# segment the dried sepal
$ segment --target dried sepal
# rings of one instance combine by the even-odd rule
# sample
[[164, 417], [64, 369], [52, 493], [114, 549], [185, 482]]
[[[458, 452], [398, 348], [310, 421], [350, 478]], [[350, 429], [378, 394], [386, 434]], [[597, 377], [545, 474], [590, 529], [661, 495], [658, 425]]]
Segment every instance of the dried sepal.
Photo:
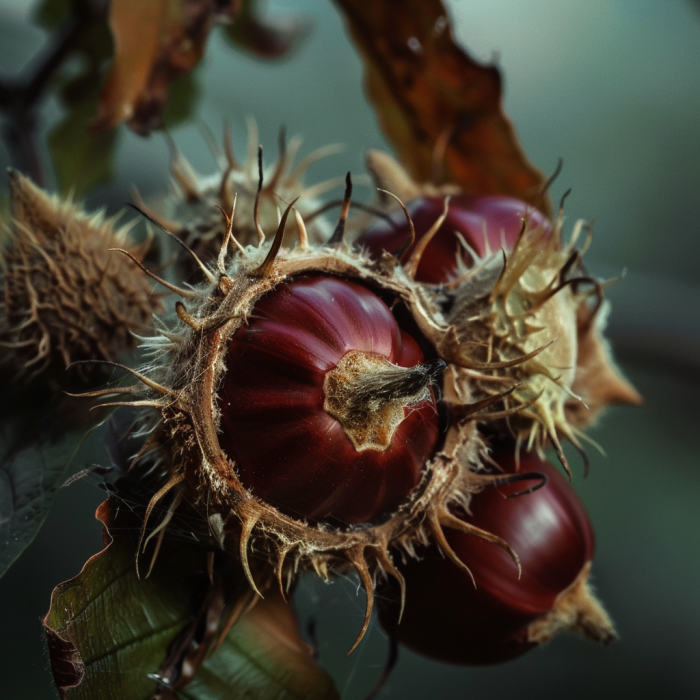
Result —
[[571, 388], [573, 393], [581, 397], [581, 401], [569, 399], [564, 407], [568, 420], [576, 429], [581, 430], [593, 424], [602, 410], [609, 406], [616, 405], [639, 406], [643, 404], [643, 398], [623, 375], [613, 362], [608, 344], [602, 333], [606, 322], [609, 306], [606, 302], [597, 310], [581, 304], [577, 312], [577, 327], [578, 351], [575, 377]]
[[160, 296], [153, 293], [153, 284], [135, 270], [134, 263], [110, 248], [119, 248], [140, 265], [148, 246], [134, 244], [129, 235], [130, 225], [117, 227], [116, 218], [106, 218], [103, 213], [88, 214], [70, 201], [47, 194], [18, 172], [12, 171], [10, 175], [11, 216], [7, 228], [7, 239], [2, 256], [4, 269], [3, 296], [0, 306], [0, 334], [4, 353], [24, 372], [37, 374], [47, 369], [62, 370], [72, 363], [90, 360], [114, 360], [135, 349], [138, 341], [134, 334], [142, 334], [150, 330], [152, 315], [164, 311]]

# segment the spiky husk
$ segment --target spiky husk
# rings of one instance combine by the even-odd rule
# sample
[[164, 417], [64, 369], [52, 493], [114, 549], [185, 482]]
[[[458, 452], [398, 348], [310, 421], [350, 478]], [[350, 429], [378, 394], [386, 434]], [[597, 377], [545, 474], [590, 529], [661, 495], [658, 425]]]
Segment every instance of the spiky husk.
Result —
[[[137, 196], [137, 202], [152, 217], [166, 228], [175, 233], [205, 262], [211, 262], [219, 252], [220, 243], [227, 230], [227, 220], [221, 210], [230, 215], [235, 205], [237, 213], [233, 218], [232, 236], [243, 246], [260, 243], [264, 231], [276, 230], [281, 211], [293, 199], [301, 197], [298, 209], [307, 219], [307, 232], [312, 243], [328, 239], [329, 231], [325, 218], [311, 215], [321, 207], [318, 197], [343, 183], [343, 178], [336, 178], [307, 187], [303, 183], [303, 177], [310, 166], [319, 160], [340, 150], [338, 146], [331, 145], [320, 149], [301, 159], [295, 166], [295, 160], [301, 145], [301, 139], [295, 136], [287, 144], [283, 131], [280, 135], [278, 159], [266, 167], [263, 178], [261, 155], [257, 143], [257, 127], [251, 120], [248, 125], [249, 144], [246, 162], [239, 162], [234, 155], [230, 130], [226, 130], [223, 149], [212, 143], [219, 168], [214, 174], [203, 176], [196, 172], [187, 160], [174, 146], [171, 164], [172, 192], [161, 204], [148, 208]], [[257, 216], [253, 213], [258, 198]]]
[[188, 501], [199, 503], [223, 549], [238, 553], [255, 589], [248, 562], [250, 550], [272, 562], [281, 586], [286, 589], [297, 570], [311, 568], [324, 578], [356, 568], [368, 594], [367, 615], [360, 638], [368, 625], [373, 600], [374, 576], [379, 572], [402, 579], [391, 558], [390, 549], [400, 548], [413, 556], [416, 545], [436, 541], [457, 564], [464, 567], [447, 543], [442, 526], [456, 527], [488, 540], [516, 556], [507, 543], [452, 516], [451, 506], [466, 508], [473, 492], [504, 477], [480, 473], [486, 449], [475, 428], [484, 408], [500, 399], [472, 402], [473, 375], [463, 367], [460, 355], [443, 357], [449, 364], [443, 375], [442, 397], [447, 406], [459, 412], [459, 420], [451, 422], [441, 449], [426, 466], [421, 483], [404, 505], [377, 524], [340, 529], [321, 523], [309, 523], [286, 516], [271, 505], [255, 497], [239, 481], [235, 468], [220, 446], [217, 434], [219, 419], [216, 394], [224, 373], [227, 342], [252, 312], [256, 300], [279, 284], [309, 273], [324, 273], [363, 284], [403, 304], [437, 357], [455, 332], [438, 306], [435, 293], [412, 279], [393, 255], [373, 262], [343, 244], [308, 247], [302, 232], [297, 248], [281, 248], [286, 213], [270, 249], [250, 246], [239, 252], [231, 265], [210, 272], [210, 283], [189, 296], [188, 308], [177, 302], [179, 324], [147, 345], [157, 359], [141, 376], [151, 390], [137, 403], [153, 406], [160, 412], [149, 446], [166, 466], [168, 480], [156, 496], [153, 505], [173, 488], [186, 494]]
[[[577, 288], [584, 281], [567, 275], [578, 270], [579, 257], [573, 253], [576, 238], [565, 248], [560, 242], [561, 219], [552, 238], [537, 230], [522, 239], [512, 254], [490, 253], [460, 278], [444, 286], [423, 285], [413, 280], [424, 245], [403, 262], [401, 252], [374, 261], [342, 242], [348, 207], [344, 205], [340, 223], [327, 245], [309, 245], [302, 217], [297, 213], [298, 246], [282, 245], [291, 204], [283, 215], [271, 245], [235, 245], [233, 262], [226, 262], [234, 228], [230, 221], [215, 267], [201, 266], [209, 282], [193, 290], [178, 290], [188, 303], [177, 302], [177, 320], [145, 345], [154, 359], [138, 376], [148, 387], [135, 404], [157, 409], [157, 419], [147, 420], [150, 437], [146, 448], [163, 466], [163, 485], [152, 501], [146, 517], [163, 497], [172, 491], [200, 508], [223, 549], [239, 555], [253, 589], [258, 591], [248, 561], [251, 551], [274, 567], [281, 589], [287, 590], [296, 572], [310, 568], [323, 578], [355, 568], [367, 593], [366, 618], [356, 645], [368, 626], [373, 603], [374, 580], [377, 574], [392, 576], [403, 586], [402, 576], [392, 561], [392, 551], [414, 556], [417, 547], [433, 540], [456, 565], [469, 570], [448, 545], [442, 527], [451, 527], [482, 538], [506, 550], [517, 563], [517, 556], [505, 541], [451, 515], [456, 506], [466, 511], [473, 492], [511, 476], [484, 473], [488, 452], [478, 430], [478, 424], [501, 425], [507, 420], [539, 450], [551, 441], [559, 447], [558, 434], [576, 439], [564, 407], [572, 398], [576, 375], [581, 309], [588, 308], [589, 291]], [[361, 283], [404, 306], [423, 340], [446, 366], [442, 379], [442, 399], [450, 418], [441, 448], [425, 466], [422, 482], [397, 512], [386, 515], [382, 521], [340, 529], [324, 523], [312, 523], [287, 516], [246, 489], [220, 445], [217, 392], [226, 371], [227, 342], [248, 319], [258, 299], [279, 285], [311, 273], [321, 273]]]
[[115, 218], [106, 218], [103, 213], [88, 214], [72, 203], [46, 193], [16, 171], [10, 173], [11, 215], [6, 230], [6, 241], [3, 253], [3, 297], [0, 303], [0, 338], [6, 358], [25, 371], [36, 374], [50, 367], [61, 371], [72, 362], [87, 360], [115, 360], [138, 345], [135, 334], [150, 330], [152, 314], [164, 310], [159, 296], [153, 293], [153, 284], [140, 274], [135, 274], [134, 263], [110, 249], [121, 248], [140, 261], [148, 246], [136, 246], [128, 236], [129, 226], [118, 228]]
[[[468, 253], [475, 263], [467, 270], [461, 255], [456, 256], [457, 276], [445, 285], [441, 302], [446, 311], [446, 322], [455, 328], [446, 338], [443, 354], [459, 354], [466, 367], [473, 371], [475, 400], [502, 395], [504, 385], [515, 389], [503, 399], [506, 409], [497, 419], [501, 430], [515, 437], [517, 449], [535, 450], [541, 455], [552, 444], [568, 473], [569, 469], [560, 440], [566, 438], [586, 457], [579, 439], [584, 437], [582, 429], [594, 423], [603, 409], [614, 404], [641, 405], [642, 398], [617, 369], [602, 334], [609, 306], [602, 297], [606, 285], [589, 276], [582, 263], [593, 229], [582, 220], [577, 221], [568, 244], [562, 243], [563, 213], [560, 209], [551, 234], [543, 229], [523, 230], [513, 251], [490, 251], [485, 237], [486, 253], [482, 258], [469, 248]], [[393, 158], [379, 151], [370, 151], [366, 162], [377, 184], [410, 200], [421, 196], [452, 195], [454, 186], [417, 185]], [[426, 247], [430, 232], [420, 241]]]

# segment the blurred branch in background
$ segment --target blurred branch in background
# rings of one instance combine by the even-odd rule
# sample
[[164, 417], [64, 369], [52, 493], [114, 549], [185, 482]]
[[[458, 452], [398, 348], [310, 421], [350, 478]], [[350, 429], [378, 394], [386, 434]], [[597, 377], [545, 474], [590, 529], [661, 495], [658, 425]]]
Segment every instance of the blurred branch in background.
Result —
[[107, 4], [101, 0], [74, 0], [71, 4], [71, 15], [61, 25], [49, 45], [35, 61], [25, 78], [0, 77], [0, 109], [4, 112], [5, 120], [2, 131], [2, 135], [14, 164], [39, 184], [43, 184], [45, 180], [40, 151], [37, 145], [37, 112], [51, 79], [78, 47], [89, 28], [106, 17]]
[[40, 125], [39, 108], [51, 92], [58, 94], [65, 110], [64, 118], [50, 132], [47, 143], [59, 188], [64, 193], [72, 191], [79, 199], [93, 187], [113, 179], [112, 165], [118, 137], [117, 127], [123, 122], [138, 135], [146, 136], [153, 130], [172, 126], [189, 118], [200, 93], [192, 72], [202, 60], [212, 28], [223, 23], [229, 44], [260, 59], [276, 60], [289, 56], [306, 34], [310, 23], [295, 18], [271, 21], [261, 15], [255, 0], [82, 0], [43, 0], [34, 13], [36, 22], [50, 34], [48, 47], [34, 62], [24, 78], [0, 77], [0, 108], [5, 118], [4, 136], [13, 166], [31, 177], [37, 184], [46, 184], [43, 155], [36, 141]]

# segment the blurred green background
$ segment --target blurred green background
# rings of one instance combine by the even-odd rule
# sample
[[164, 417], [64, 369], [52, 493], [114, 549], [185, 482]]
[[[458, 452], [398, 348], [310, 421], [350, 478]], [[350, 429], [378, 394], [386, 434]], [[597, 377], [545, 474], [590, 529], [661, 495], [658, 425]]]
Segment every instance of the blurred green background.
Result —
[[[623, 369], [648, 401], [644, 409], [612, 409], [591, 435], [606, 448], [607, 458], [591, 450], [592, 468], [587, 481], [577, 469], [575, 482], [597, 529], [598, 549], [592, 579], [619, 628], [622, 641], [608, 649], [564, 637], [505, 666], [469, 669], [430, 662], [405, 651], [381, 698], [598, 698], [699, 698], [700, 690], [700, 316], [700, 3], [678, 0], [455, 0], [449, 4], [458, 37], [476, 58], [499, 62], [505, 77], [505, 107], [532, 162], [550, 172], [561, 155], [565, 169], [553, 189], [555, 199], [572, 186], [566, 213], [569, 226], [579, 217], [595, 218], [595, 241], [587, 259], [593, 274], [614, 276], [626, 268], [627, 277], [608, 292], [613, 304], [609, 333]], [[363, 170], [363, 154], [368, 147], [386, 147], [362, 91], [361, 66], [334, 7], [326, 0], [272, 0], [266, 5], [270, 16], [303, 16], [313, 22], [313, 30], [290, 61], [268, 65], [234, 52], [215, 31], [198, 74], [202, 92], [195, 116], [219, 133], [224, 119], [232, 121], [236, 150], [245, 153], [245, 116], [255, 116], [263, 145], [274, 154], [279, 126], [304, 137], [304, 153], [331, 142], [344, 142], [347, 150], [312, 167], [309, 182]], [[92, 516], [104, 493], [89, 479], [61, 492], [38, 539], [0, 582], [0, 698], [39, 700], [54, 697], [40, 623], [54, 585], [76, 574], [86, 559], [101, 548], [100, 528]], [[381, 673], [388, 646], [378, 624], [352, 657], [344, 658], [360, 624], [365, 600], [352, 579], [325, 586], [308, 577], [298, 587], [297, 602], [304, 624], [312, 615], [317, 621], [322, 664], [333, 674], [345, 699], [363, 698]], [[165, 192], [168, 180], [168, 149], [164, 138], [156, 134], [146, 141], [124, 130], [117, 155], [116, 180], [91, 192], [89, 205], [117, 211], [129, 200], [132, 184], [146, 197]], [[33, 2], [0, 0], [0, 72], [11, 75], [20, 72], [46, 39], [44, 33], [32, 25]], [[176, 141], [196, 168], [206, 173], [215, 168], [195, 121], [172, 131]], [[43, 137], [62, 116], [57, 100], [49, 98], [40, 114]], [[79, 453], [79, 466], [104, 459], [94, 441]], [[0, 144], [0, 166], [10, 165]]]

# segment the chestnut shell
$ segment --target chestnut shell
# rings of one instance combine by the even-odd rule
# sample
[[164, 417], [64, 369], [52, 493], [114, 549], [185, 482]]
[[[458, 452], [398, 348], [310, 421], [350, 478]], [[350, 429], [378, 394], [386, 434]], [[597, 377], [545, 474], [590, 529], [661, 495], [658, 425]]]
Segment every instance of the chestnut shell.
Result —
[[[490, 664], [506, 661], [520, 655], [536, 645], [527, 638], [527, 625], [552, 610], [558, 597], [575, 582], [594, 553], [594, 533], [585, 509], [568, 481], [551, 465], [532, 454], [522, 455], [520, 471], [537, 471], [547, 475], [549, 483], [532, 493], [505, 498], [523, 489], [523, 482], [489, 487], [473, 496], [470, 506], [471, 515], [461, 518], [502, 538], [511, 545], [520, 558], [523, 573], [519, 580], [514, 562], [503, 550], [483, 540], [452, 529], [445, 528], [447, 540], [460, 559], [470, 568], [476, 583], [476, 588], [467, 572], [442, 556], [435, 546], [430, 547], [421, 561], [411, 560], [400, 568], [406, 580], [406, 605], [401, 623], [397, 626], [398, 611], [395, 592], [391, 603], [382, 605], [382, 622], [395, 633], [399, 641], [417, 652], [442, 661], [464, 664]], [[506, 473], [516, 472], [513, 451], [510, 447], [496, 452], [493, 457]]]
[[[458, 195], [450, 199], [447, 217], [427, 247], [418, 266], [416, 280], [436, 284], [444, 282], [455, 273], [457, 256], [461, 255], [468, 268], [474, 263], [472, 256], [464, 249], [454, 232], [458, 232], [479, 256], [486, 254], [485, 237], [491, 252], [497, 251], [505, 245], [507, 251], [514, 246], [521, 228], [523, 217], [527, 222], [527, 231], [542, 226], [551, 231], [551, 224], [545, 215], [521, 200], [504, 196]], [[383, 251], [393, 252], [401, 248], [408, 235], [408, 227], [402, 210], [391, 215], [392, 224], [384, 220], [378, 221], [367, 229], [357, 238], [356, 243], [366, 248], [374, 258], [379, 257]], [[417, 241], [425, 234], [444, 212], [444, 198], [423, 197], [406, 204], [414, 224]], [[407, 251], [407, 256], [412, 252], [412, 248]]]
[[425, 359], [416, 341], [399, 327], [388, 306], [372, 291], [354, 282], [316, 274], [281, 285], [258, 300], [247, 325], [241, 326], [229, 341], [224, 380], [219, 392], [221, 447], [233, 461], [242, 484], [254, 494], [293, 518], [348, 524], [365, 523], [397, 509], [419, 483], [424, 465], [433, 452], [438, 438], [438, 418], [433, 400], [404, 409], [405, 415], [386, 450], [355, 450], [339, 422], [324, 410], [324, 377], [349, 351], [356, 350], [379, 354], [395, 365], [411, 367]]

